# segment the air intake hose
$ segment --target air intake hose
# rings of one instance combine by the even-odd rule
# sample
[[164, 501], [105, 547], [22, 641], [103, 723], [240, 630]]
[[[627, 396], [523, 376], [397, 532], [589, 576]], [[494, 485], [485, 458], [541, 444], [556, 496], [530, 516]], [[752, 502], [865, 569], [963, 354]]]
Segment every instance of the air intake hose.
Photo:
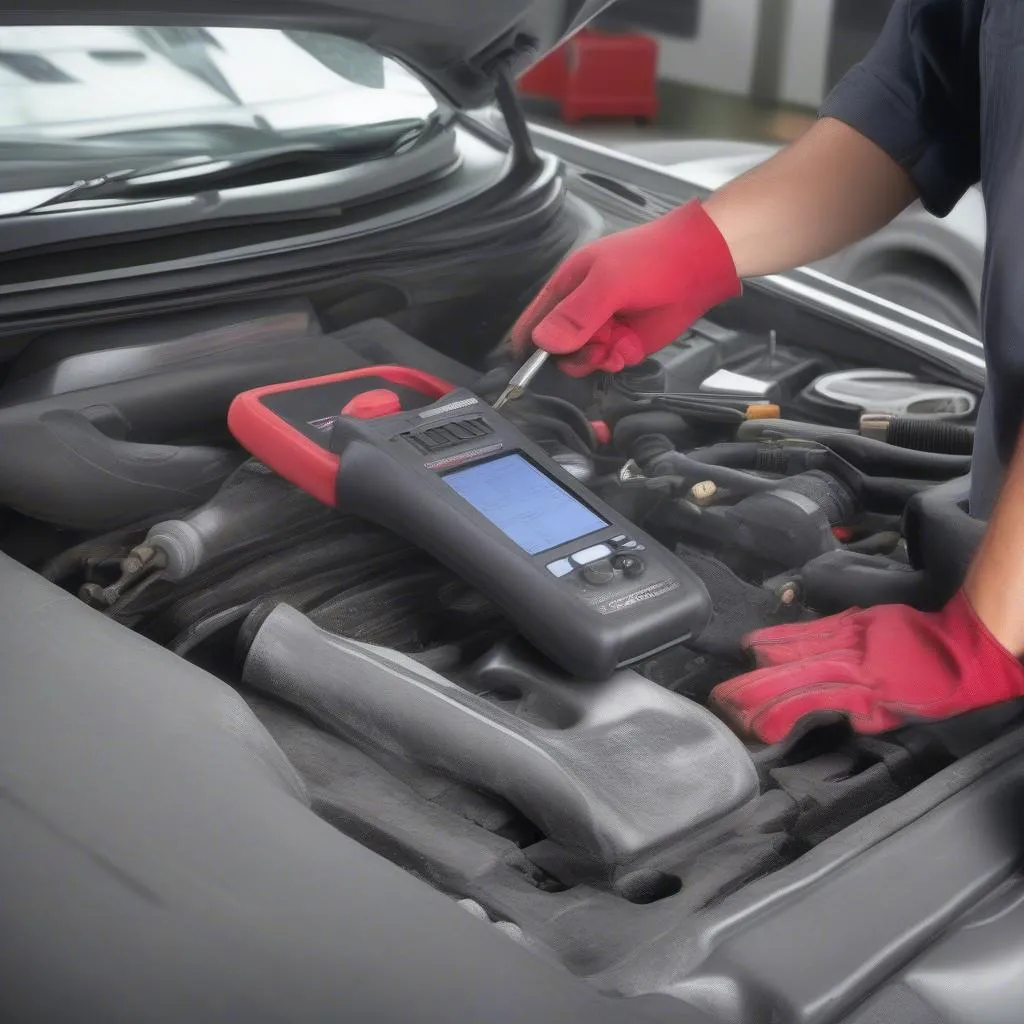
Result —
[[860, 512], [854, 492], [840, 480], [824, 471], [811, 470], [777, 482], [777, 490], [791, 492], [808, 498], [819, 507], [831, 526], [836, 526], [850, 523]]
[[[826, 446], [860, 469], [873, 476], [905, 478], [938, 482], [964, 475], [970, 468], [969, 448], [967, 454], [953, 454], [948, 452], [911, 450], [910, 446], [899, 447], [889, 441], [826, 427], [818, 428], [804, 424], [793, 424], [784, 420], [753, 420], [745, 422], [737, 432], [738, 441], [749, 443], [758, 437], [763, 440], [793, 438], [817, 441]], [[952, 424], [933, 424], [937, 426], [957, 426]]]
[[869, 438], [856, 435], [841, 435], [829, 439], [826, 445], [838, 454], [872, 476], [889, 476], [937, 482], [961, 476], [970, 471], [970, 456], [914, 451], [897, 447]]
[[861, 418], [861, 433], [868, 437], [881, 440], [893, 446], [925, 452], [965, 456], [972, 455], [974, 440], [974, 428], [967, 425], [921, 417], [873, 415], [868, 414]]

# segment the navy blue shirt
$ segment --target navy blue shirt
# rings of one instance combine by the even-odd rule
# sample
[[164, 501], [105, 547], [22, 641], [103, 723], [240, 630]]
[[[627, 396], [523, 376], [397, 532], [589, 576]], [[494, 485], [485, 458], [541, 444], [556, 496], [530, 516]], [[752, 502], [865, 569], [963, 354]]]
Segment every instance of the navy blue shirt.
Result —
[[987, 365], [986, 395], [980, 411], [972, 476], [972, 513], [987, 516], [1024, 418], [1024, 144], [1024, 0], [897, 0], [878, 40], [868, 56], [845, 75], [824, 103], [820, 114], [842, 120], [879, 145], [911, 175], [927, 210], [943, 217], [970, 187], [980, 181], [986, 208], [987, 238], [982, 295], [982, 325]]

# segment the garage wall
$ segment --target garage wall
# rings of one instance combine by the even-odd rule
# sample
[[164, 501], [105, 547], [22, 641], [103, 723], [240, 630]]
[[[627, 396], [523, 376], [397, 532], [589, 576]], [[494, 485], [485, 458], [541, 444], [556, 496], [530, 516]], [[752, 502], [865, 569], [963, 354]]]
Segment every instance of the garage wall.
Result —
[[[664, 80], [700, 86], [738, 95], [747, 95], [750, 91], [757, 45], [761, 0], [704, 0], [700, 9], [697, 36], [693, 39], [680, 39], [656, 34], [660, 48], [659, 75]], [[812, 5], [823, 0], [811, 0]]]
[[779, 98], [782, 102], [814, 107], [819, 106], [827, 90], [827, 79], [829, 60], [829, 47], [834, 11], [834, 0], [789, 0], [783, 45], [783, 57], [780, 68]]
[[[750, 96], [770, 102], [817, 108], [837, 79], [871, 47], [894, 0], [700, 0], [696, 13], [690, 4], [679, 18], [680, 31], [691, 32], [696, 19], [696, 34], [690, 38], [656, 32], [656, 19], [640, 26], [658, 40], [660, 51], [659, 76], [666, 81], [698, 86], [738, 96]], [[663, 6], [658, 6], [659, 18], [664, 24]], [[638, 5], [637, 13], [648, 9]]]

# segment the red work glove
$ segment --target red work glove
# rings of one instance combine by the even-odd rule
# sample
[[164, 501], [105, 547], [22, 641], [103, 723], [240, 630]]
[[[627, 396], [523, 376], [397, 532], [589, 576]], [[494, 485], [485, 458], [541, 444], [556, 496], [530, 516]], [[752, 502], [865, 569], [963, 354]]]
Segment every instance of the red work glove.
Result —
[[780, 742], [804, 717], [822, 712], [843, 712], [857, 733], [880, 733], [915, 720], [940, 719], [1024, 695], [1024, 666], [983, 626], [963, 593], [958, 593], [940, 613], [923, 613], [906, 606], [892, 605], [852, 610], [813, 622], [772, 627], [750, 635], [745, 645], [755, 653], [760, 669], [717, 686], [712, 692], [711, 700], [748, 732], [768, 743]]
[[520, 354], [533, 344], [563, 358], [558, 361], [567, 375], [581, 377], [597, 370], [615, 373], [668, 345], [712, 307], [740, 292], [740, 282], [724, 237], [696, 200], [652, 222], [599, 239], [570, 255], [512, 329], [512, 347]]

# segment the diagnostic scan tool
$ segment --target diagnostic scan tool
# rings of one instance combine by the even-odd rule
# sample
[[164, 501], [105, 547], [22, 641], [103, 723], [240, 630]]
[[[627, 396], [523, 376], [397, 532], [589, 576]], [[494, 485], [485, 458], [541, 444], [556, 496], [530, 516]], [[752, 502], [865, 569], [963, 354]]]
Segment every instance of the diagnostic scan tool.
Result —
[[702, 583], [679, 558], [599, 499], [476, 394], [403, 367], [373, 367], [335, 375], [268, 386], [238, 395], [229, 412], [229, 428], [245, 449], [288, 480], [325, 503], [388, 528], [420, 547], [495, 602], [530, 642], [570, 675], [591, 680], [607, 679], [614, 671], [687, 639], [704, 628], [710, 616], [710, 601]]

